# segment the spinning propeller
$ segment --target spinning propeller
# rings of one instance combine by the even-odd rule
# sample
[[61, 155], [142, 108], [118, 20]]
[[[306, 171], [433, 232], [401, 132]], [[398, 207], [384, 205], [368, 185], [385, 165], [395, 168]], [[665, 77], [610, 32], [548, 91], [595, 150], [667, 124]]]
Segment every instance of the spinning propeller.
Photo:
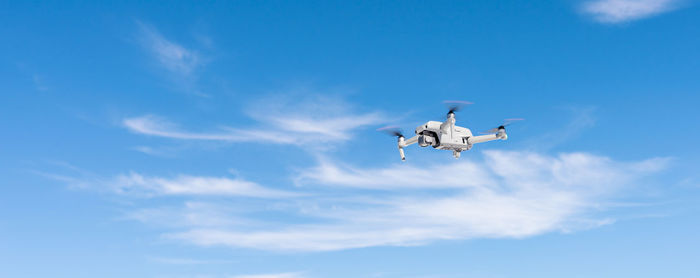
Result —
[[486, 134], [491, 134], [498, 133], [500, 129], [505, 129], [505, 127], [510, 125], [515, 122], [525, 120], [522, 118], [508, 118], [510, 119], [505, 119], [503, 123], [499, 126], [495, 128], [493, 128], [479, 133]]
[[399, 137], [404, 137], [404, 136], [401, 129], [397, 126], [387, 126], [379, 128], [378, 127], [377, 131], [383, 132], [389, 135]]
[[449, 108], [448, 114], [460, 111], [463, 108], [468, 105], [473, 104], [472, 102], [455, 100], [447, 100], [442, 102], [447, 106], [448, 110]]

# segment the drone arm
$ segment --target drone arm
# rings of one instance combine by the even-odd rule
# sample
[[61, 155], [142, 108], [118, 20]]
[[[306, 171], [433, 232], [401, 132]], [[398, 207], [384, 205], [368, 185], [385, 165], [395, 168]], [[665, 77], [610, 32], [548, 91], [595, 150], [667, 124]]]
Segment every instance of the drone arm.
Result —
[[415, 136], [410, 138], [406, 140], [405, 141], [404, 137], [399, 137], [398, 143], [398, 147], [399, 151], [402, 161], [405, 161], [405, 154], [403, 148], [412, 144], [415, 144], [418, 140], [418, 135]]
[[403, 147], [417, 143], [418, 139], [419, 136], [417, 135], [415, 136], [414, 136], [404, 141]]
[[507, 136], [504, 131], [503, 133], [499, 132], [500, 133], [477, 136], [469, 137], [467, 140], [469, 145], [473, 145], [473, 144], [486, 142], [496, 140], [507, 140]]

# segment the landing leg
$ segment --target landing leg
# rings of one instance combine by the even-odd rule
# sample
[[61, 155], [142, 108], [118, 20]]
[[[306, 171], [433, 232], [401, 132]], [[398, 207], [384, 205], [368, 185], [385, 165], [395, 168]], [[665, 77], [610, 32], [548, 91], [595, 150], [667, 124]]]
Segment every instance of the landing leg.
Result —
[[453, 150], [453, 157], [454, 155], [455, 159], [458, 159], [460, 156], [461, 152], [459, 151]]

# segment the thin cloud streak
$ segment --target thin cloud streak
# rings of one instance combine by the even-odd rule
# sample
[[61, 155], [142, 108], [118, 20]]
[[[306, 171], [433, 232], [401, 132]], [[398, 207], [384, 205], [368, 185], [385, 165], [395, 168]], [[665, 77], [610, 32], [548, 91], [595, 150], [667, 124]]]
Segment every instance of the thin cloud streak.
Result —
[[382, 124], [384, 120], [381, 114], [376, 112], [362, 113], [354, 113], [347, 111], [330, 113], [323, 109], [318, 108], [300, 109], [299, 107], [305, 105], [296, 103], [267, 111], [263, 111], [259, 113], [249, 112], [249, 116], [259, 123], [248, 128], [242, 127], [221, 127], [217, 130], [200, 132], [182, 130], [175, 124], [161, 117], [153, 115], [145, 115], [137, 117], [126, 118], [122, 120], [122, 125], [132, 132], [145, 135], [184, 140], [218, 141], [229, 142], [251, 142], [280, 144], [303, 145], [311, 143], [318, 147], [324, 147], [316, 143], [335, 143], [344, 142], [352, 138], [352, 132], [357, 129], [369, 126], [376, 126]]
[[151, 261], [163, 264], [180, 265], [193, 265], [216, 264], [229, 264], [234, 263], [234, 261], [212, 260], [204, 260], [185, 258], [158, 257], [148, 257], [147, 259]]
[[127, 118], [122, 121], [123, 125], [132, 132], [148, 135], [168, 138], [190, 140], [201, 140], [224, 141], [246, 141], [246, 137], [240, 135], [240, 133], [236, 134], [234, 129], [228, 132], [201, 133], [182, 131], [174, 124], [160, 117], [152, 115], [143, 116], [131, 118]]
[[174, 156], [173, 152], [176, 150], [172, 148], [155, 148], [147, 146], [136, 146], [129, 149], [140, 152], [147, 155], [165, 157], [172, 157]]
[[556, 129], [551, 129], [537, 136], [529, 138], [525, 143], [530, 149], [541, 151], [549, 150], [576, 137], [580, 136], [582, 132], [595, 126], [597, 121], [596, 115], [597, 109], [594, 107], [567, 107], [563, 109], [570, 112], [572, 117], [566, 125]]
[[487, 186], [493, 183], [487, 173], [483, 172], [478, 165], [471, 161], [462, 161], [437, 168], [433, 167], [429, 168], [398, 164], [383, 169], [362, 169], [336, 163], [322, 159], [318, 165], [301, 173], [296, 179], [296, 184], [301, 185], [309, 182], [329, 186], [342, 186], [360, 188], [389, 190], [419, 188], [471, 188], [481, 186]]
[[268, 188], [253, 182], [238, 178], [185, 175], [181, 174], [174, 177], [163, 177], [145, 176], [134, 172], [118, 175], [112, 178], [78, 177], [48, 174], [37, 172], [42, 176], [63, 182], [74, 188], [102, 191], [128, 196], [145, 197], [168, 196], [214, 196], [272, 198], [287, 198], [303, 196], [303, 194]]
[[321, 121], [316, 121], [310, 118], [295, 118], [277, 119], [269, 123], [274, 126], [268, 127], [257, 126], [246, 129], [242, 128], [224, 127], [217, 131], [203, 132], [183, 131], [176, 125], [160, 117], [149, 115], [124, 119], [122, 123], [126, 128], [135, 133], [152, 136], [184, 140], [216, 141], [231, 142], [251, 142], [281, 144], [301, 145], [313, 142], [342, 142], [350, 139], [352, 130], [360, 127], [376, 125], [381, 120], [378, 114], [365, 114], [357, 116], [351, 116]]
[[592, 16], [594, 20], [603, 23], [613, 24], [632, 21], [649, 17], [677, 9], [680, 1], [676, 0], [597, 0], [585, 2], [581, 7], [581, 11]]
[[265, 274], [242, 275], [241, 275], [230, 277], [233, 278], [300, 278], [304, 277], [301, 273], [297, 272], [290, 272], [286, 273]]
[[257, 220], [244, 218], [241, 213], [246, 210], [244, 207], [234, 206], [227, 202], [220, 204], [201, 202], [187, 201], [181, 206], [172, 206], [156, 208], [142, 208], [128, 213], [121, 218], [123, 220], [129, 220], [141, 222], [145, 224], [173, 229], [181, 229], [191, 227], [231, 227], [258, 226], [264, 224]]
[[149, 195], [213, 195], [236, 196], [254, 197], [271, 198], [281, 198], [299, 196], [299, 194], [266, 188], [256, 183], [237, 178], [233, 179], [224, 177], [208, 177], [184, 175], [179, 175], [173, 178], [149, 177], [135, 173], [131, 173], [127, 175], [121, 175], [110, 182], [117, 193], [124, 194]]
[[188, 49], [174, 42], [167, 39], [152, 26], [141, 22], [137, 22], [140, 28], [141, 34], [141, 41], [144, 47], [149, 50], [163, 67], [172, 72], [184, 75], [190, 75], [201, 63], [201, 59], [195, 51]]

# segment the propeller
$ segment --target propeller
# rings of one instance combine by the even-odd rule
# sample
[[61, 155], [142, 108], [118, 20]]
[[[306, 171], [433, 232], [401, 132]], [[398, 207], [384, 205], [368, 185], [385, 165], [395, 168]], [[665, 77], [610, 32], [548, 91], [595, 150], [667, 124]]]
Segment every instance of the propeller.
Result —
[[383, 132], [389, 135], [399, 137], [404, 137], [403, 133], [399, 127], [397, 126], [387, 126], [379, 128], [378, 127], [377, 131]]
[[505, 119], [503, 123], [499, 126], [495, 128], [490, 129], [479, 133], [483, 134], [491, 134], [498, 133], [500, 129], [505, 129], [505, 127], [510, 125], [515, 122], [525, 120], [522, 118], [508, 118], [510, 119]]
[[447, 101], [443, 101], [443, 102], [447, 107], [449, 110], [448, 114], [460, 111], [462, 108], [473, 103], [468, 101], [450, 100], [445, 100]]

